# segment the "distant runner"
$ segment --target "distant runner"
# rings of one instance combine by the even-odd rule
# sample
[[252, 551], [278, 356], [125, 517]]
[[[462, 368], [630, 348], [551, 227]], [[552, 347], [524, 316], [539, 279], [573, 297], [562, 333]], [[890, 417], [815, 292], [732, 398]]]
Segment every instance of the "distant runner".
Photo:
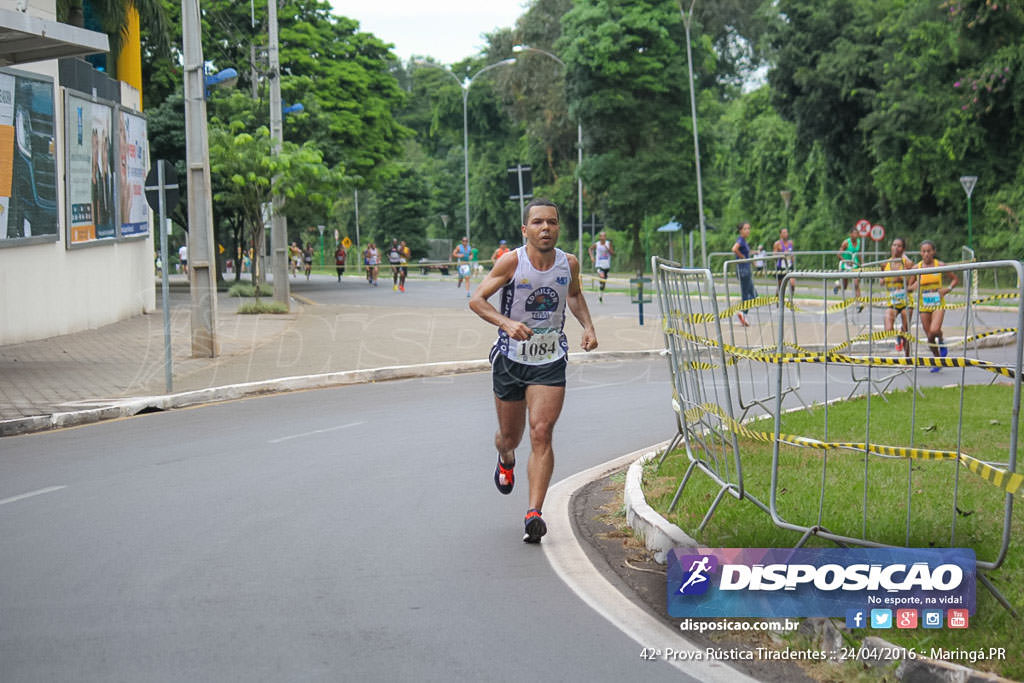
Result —
[[[912, 303], [909, 299], [907, 291], [907, 283], [910, 273], [883, 278], [882, 282], [888, 293], [889, 303], [885, 314], [884, 327], [885, 331], [893, 331], [897, 316], [902, 320], [902, 333], [906, 334], [910, 331], [909, 314], [912, 309]], [[884, 263], [883, 271], [892, 272], [908, 270], [915, 266], [910, 258], [905, 255], [905, 240], [901, 237], [895, 237], [890, 244], [891, 258]], [[901, 336], [896, 339], [896, 351], [904, 351], [906, 357], [910, 357], [911, 347], [910, 341]]]
[[[920, 288], [920, 299], [919, 318], [928, 340], [930, 350], [935, 357], [947, 357], [949, 348], [944, 344], [942, 329], [944, 313], [945, 296], [955, 288], [960, 280], [955, 272], [948, 273], [950, 283], [948, 287], [943, 287], [943, 273], [922, 274], [910, 279], [907, 287], [908, 293]], [[920, 251], [921, 261], [913, 267], [917, 269], [929, 268], [946, 265], [935, 257], [936, 249], [932, 241], [926, 240], [921, 243]], [[936, 373], [940, 371], [940, 367], [934, 367], [929, 372]]]
[[[783, 255], [776, 259], [777, 281], [777, 288], [776, 295], [779, 296], [781, 291], [782, 282], [788, 271], [793, 269], [794, 265], [794, 257], [791, 255], [794, 250], [794, 243], [789, 237], [788, 229], [782, 227], [779, 238], [773, 245], [773, 254]], [[795, 294], [795, 279], [790, 279], [790, 288], [791, 294]]]
[[599, 235], [598, 241], [591, 245], [588, 251], [592, 262], [599, 276], [599, 302], [603, 302], [603, 295], [610, 270], [611, 264], [611, 257], [614, 256], [614, 249], [611, 242], [607, 240], [606, 234], [603, 230]]
[[[852, 227], [849, 232], [849, 236], [843, 241], [838, 252], [839, 260], [839, 270], [844, 271], [851, 271], [859, 269], [863, 256], [864, 238], [861, 238], [857, 227]], [[858, 313], [864, 309], [864, 303], [860, 301], [861, 296], [860, 279], [853, 279], [855, 296], [858, 300]], [[845, 295], [849, 280], [844, 278], [833, 287], [833, 294], [838, 294], [840, 285]]]
[[465, 281], [467, 299], [470, 297], [471, 261], [473, 256], [473, 251], [470, 247], [468, 237], [463, 237], [460, 244], [453, 250], [452, 257], [457, 263], [457, 272], [458, 276], [457, 285], [457, 289], [462, 286], [463, 281]]

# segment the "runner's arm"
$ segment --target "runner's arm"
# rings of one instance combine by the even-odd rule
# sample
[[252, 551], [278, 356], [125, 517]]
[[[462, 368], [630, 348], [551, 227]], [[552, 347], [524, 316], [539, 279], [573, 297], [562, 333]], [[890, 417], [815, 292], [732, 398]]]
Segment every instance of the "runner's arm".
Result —
[[[912, 291], [916, 288], [917, 280], [917, 275], [913, 275], [906, 278], [906, 289], [908, 293]], [[912, 269], [916, 268], [916, 264], [915, 266], [911, 266]]]
[[[946, 289], [945, 293], [943, 293], [943, 296], [950, 293], [953, 289], [959, 282], [959, 278], [955, 272], [949, 272], [950, 280], [951, 280], [950, 284]], [[944, 263], [939, 265], [945, 265]]]
[[739, 243], [737, 240], [733, 245], [731, 250], [738, 259], [743, 259], [745, 258], [740, 250]]
[[518, 256], [516, 252], [512, 251], [501, 257], [487, 274], [470, 297], [469, 308], [485, 321], [502, 329], [513, 339], [519, 341], [524, 341], [532, 337], [532, 329], [523, 323], [514, 321], [500, 313], [488, 300], [493, 295], [513, 278], [518, 264]]
[[567, 304], [570, 310], [584, 328], [581, 345], [584, 350], [588, 352], [598, 347], [598, 342], [586, 301], [582, 291], [580, 276], [580, 266], [575, 256], [567, 255], [571, 271], [569, 288], [567, 298]]

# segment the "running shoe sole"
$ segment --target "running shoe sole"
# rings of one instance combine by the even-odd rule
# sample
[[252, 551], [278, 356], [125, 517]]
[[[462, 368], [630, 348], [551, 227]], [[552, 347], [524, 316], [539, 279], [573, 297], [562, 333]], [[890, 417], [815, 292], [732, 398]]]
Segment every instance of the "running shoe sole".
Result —
[[523, 539], [524, 542], [534, 544], [540, 543], [541, 539], [546, 533], [546, 525], [540, 516], [536, 515], [528, 518], [525, 523], [525, 533]]

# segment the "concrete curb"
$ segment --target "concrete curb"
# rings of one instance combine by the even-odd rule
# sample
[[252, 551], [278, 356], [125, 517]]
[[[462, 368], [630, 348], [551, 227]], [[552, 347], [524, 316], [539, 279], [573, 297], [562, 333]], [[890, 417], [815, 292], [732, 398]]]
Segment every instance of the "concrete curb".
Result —
[[[470, 360], [396, 366], [289, 377], [223, 386], [173, 394], [148, 396], [110, 400], [97, 407], [0, 421], [0, 437], [71, 427], [132, 416], [145, 412], [160, 411], [274, 393], [327, 388], [386, 381], [435, 377], [449, 375], [489, 371], [490, 365], [488, 360]], [[635, 351], [616, 351], [569, 354], [570, 361], [577, 364], [599, 362], [635, 360], [660, 356], [662, 349]]]
[[656, 561], [660, 564], [664, 564], [669, 550], [676, 547], [697, 548], [699, 544], [681, 529], [664, 518], [647, 504], [642, 487], [642, 474], [644, 465], [656, 457], [669, 445], [670, 441], [666, 441], [651, 447], [628, 468], [624, 492], [624, 503], [626, 510], [627, 523], [644, 540], [646, 547], [654, 552]]

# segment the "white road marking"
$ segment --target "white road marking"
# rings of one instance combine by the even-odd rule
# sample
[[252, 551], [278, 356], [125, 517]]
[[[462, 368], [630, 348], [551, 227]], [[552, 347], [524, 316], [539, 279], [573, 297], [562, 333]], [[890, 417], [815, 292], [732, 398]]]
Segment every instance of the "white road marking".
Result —
[[58, 486], [54, 486], [41, 489], [3, 499], [0, 499], [0, 505], [16, 502], [25, 499], [57, 491], [66, 488], [65, 484]]
[[[703, 647], [685, 638], [681, 632], [673, 629], [627, 598], [592, 565], [572, 530], [570, 515], [570, 498], [575, 491], [591, 481], [634, 461], [652, 448], [647, 448], [618, 458], [563, 479], [550, 488], [546, 497], [545, 513], [551, 528], [541, 545], [545, 555], [555, 572], [568, 587], [589, 606], [637, 643], [639, 647], [659, 648], [668, 645], [680, 651], [700, 652]], [[720, 661], [697, 661], [669, 660], [668, 663], [690, 677], [708, 683], [754, 683], [754, 679]]]
[[268, 443], [273, 444], [279, 443], [293, 439], [306, 437], [318, 434], [326, 433], [360, 425], [365, 424], [365, 421], [359, 421], [333, 427], [297, 434], [282, 437], [268, 441]]

